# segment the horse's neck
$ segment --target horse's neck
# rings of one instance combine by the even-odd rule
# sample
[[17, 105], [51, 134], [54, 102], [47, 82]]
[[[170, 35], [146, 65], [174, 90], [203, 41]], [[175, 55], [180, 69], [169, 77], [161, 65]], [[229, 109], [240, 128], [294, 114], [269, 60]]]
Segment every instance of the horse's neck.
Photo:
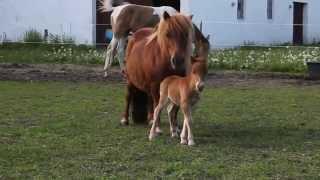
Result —
[[195, 79], [194, 75], [192, 75], [191, 73], [189, 74], [184, 78], [187, 84], [189, 90], [193, 91], [195, 88], [196, 82], [195, 84]]

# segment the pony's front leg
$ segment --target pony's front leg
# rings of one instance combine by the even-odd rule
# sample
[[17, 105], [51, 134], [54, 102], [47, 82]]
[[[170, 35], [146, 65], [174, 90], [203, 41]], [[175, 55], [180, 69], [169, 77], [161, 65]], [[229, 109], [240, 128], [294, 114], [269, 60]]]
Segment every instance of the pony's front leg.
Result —
[[105, 60], [105, 64], [104, 68], [105, 74], [104, 76], [106, 77], [108, 76], [108, 72], [111, 66], [115, 56], [118, 44], [118, 41], [116, 37], [114, 35], [110, 43], [107, 48], [106, 58]]
[[132, 93], [133, 89], [132, 85], [128, 84], [127, 87], [127, 92], [125, 100], [126, 101], [125, 104], [125, 110], [123, 114], [123, 117], [120, 122], [123, 125], [128, 125], [129, 123], [129, 113], [130, 105], [132, 98]]

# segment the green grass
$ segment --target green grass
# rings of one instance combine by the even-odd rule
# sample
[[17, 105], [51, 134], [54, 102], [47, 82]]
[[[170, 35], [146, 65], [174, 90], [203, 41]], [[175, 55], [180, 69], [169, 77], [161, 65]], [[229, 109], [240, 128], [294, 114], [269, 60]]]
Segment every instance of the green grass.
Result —
[[[215, 50], [210, 54], [208, 63], [210, 68], [214, 70], [240, 70], [260, 72], [262, 71], [269, 72], [305, 73], [307, 69], [306, 62], [309, 61], [320, 61], [320, 47], [289, 47], [287, 48], [273, 48], [245, 47], [234, 49]], [[27, 44], [23, 45], [19, 44], [6, 44], [0, 46], [0, 63], [51, 63], [86, 64], [103, 64], [105, 59], [105, 49], [97, 49], [93, 47], [87, 46], [66, 45], [62, 46], [58, 45], [35, 45]]]
[[150, 143], [147, 138], [148, 128], [144, 126], [135, 126], [123, 127], [118, 125], [124, 102], [124, 85], [107, 85], [91, 83], [68, 83], [38, 82], [34, 83], [24, 82], [0, 82], [0, 179], [8, 179], [12, 178], [27, 179], [33, 178], [44, 179], [52, 178], [73, 179], [91, 179], [104, 177], [110, 179], [153, 179], [157, 178], [174, 179], [280, 179], [320, 179], [320, 90], [319, 86], [307, 87], [279, 87], [259, 88], [255, 87], [239, 88], [209, 88], [204, 91], [203, 97], [193, 114], [194, 120], [193, 129], [197, 146], [191, 147], [181, 146], [178, 139], [169, 138], [167, 118], [163, 118], [162, 125], [165, 134]]
[[95, 47], [82, 45], [78, 46], [74, 45], [61, 45], [39, 44], [23, 44], [7, 43], [3, 45], [0, 45], [0, 63], [18, 63], [39, 64], [43, 63], [56, 64], [80, 64], [84, 65], [91, 64], [104, 64], [105, 49], [96, 49]]

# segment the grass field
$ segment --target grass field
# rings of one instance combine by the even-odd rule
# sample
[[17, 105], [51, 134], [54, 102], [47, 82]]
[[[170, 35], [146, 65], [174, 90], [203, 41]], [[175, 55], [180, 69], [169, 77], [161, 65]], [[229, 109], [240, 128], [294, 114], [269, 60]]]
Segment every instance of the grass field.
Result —
[[0, 87], [0, 179], [28, 179], [32, 178], [39, 179], [57, 178], [70, 179], [91, 179], [104, 177], [110, 179], [174, 179], [178, 178], [193, 179], [213, 178], [222, 179], [320, 179], [320, 90], [319, 86], [301, 87], [270, 87], [266, 88], [252, 87], [219, 87], [206, 89], [194, 115], [193, 129], [197, 146], [191, 147], [181, 146], [178, 139], [170, 139], [167, 120], [165, 116], [162, 121], [162, 126], [166, 133], [153, 142], [147, 140], [148, 127], [131, 125], [127, 127], [120, 126], [119, 121], [123, 106], [124, 89], [123, 85], [107, 85], [92, 83], [24, 82], [6, 82], [2, 81]]

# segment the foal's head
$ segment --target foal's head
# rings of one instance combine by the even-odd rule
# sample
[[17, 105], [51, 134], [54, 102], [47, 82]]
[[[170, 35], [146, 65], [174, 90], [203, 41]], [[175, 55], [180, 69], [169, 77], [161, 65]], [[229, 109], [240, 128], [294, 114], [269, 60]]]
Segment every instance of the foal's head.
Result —
[[157, 39], [157, 41], [160, 47], [162, 55], [170, 56], [171, 60], [174, 60], [176, 64], [187, 63], [187, 68], [187, 72], [189, 72], [188, 69], [190, 66], [190, 58], [192, 54], [192, 45], [193, 29], [193, 25], [191, 19], [191, 17], [180, 14], [175, 15], [171, 16], [166, 12], [165, 12], [158, 25], [154, 34], [153, 39]]
[[204, 88], [205, 83], [205, 79], [208, 72], [207, 62], [202, 58], [198, 57], [200, 58], [192, 58], [192, 67], [191, 72], [189, 75], [191, 78], [191, 83], [194, 83], [196, 90], [201, 92]]
[[209, 34], [206, 38], [203, 34], [202, 31], [198, 29], [198, 27], [194, 25], [195, 39], [194, 41], [195, 45], [195, 51], [196, 57], [202, 57], [207, 59], [208, 57], [209, 52], [210, 48], [210, 44], [209, 39], [210, 39], [210, 35]]

